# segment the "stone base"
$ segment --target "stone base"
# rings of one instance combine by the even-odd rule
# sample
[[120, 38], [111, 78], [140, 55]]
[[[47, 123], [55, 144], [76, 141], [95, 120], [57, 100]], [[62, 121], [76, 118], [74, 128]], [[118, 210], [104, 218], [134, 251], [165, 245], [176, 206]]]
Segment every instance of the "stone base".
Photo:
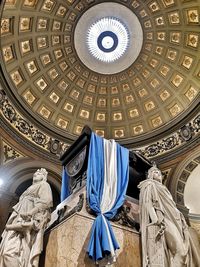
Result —
[[[96, 266], [94, 262], [88, 258], [86, 250], [90, 236], [91, 227], [94, 220], [92, 217], [79, 213], [75, 213], [50, 231], [49, 233], [45, 235], [44, 246], [44, 251], [41, 256], [40, 267], [92, 267]], [[116, 224], [112, 224], [113, 229], [117, 240], [121, 248], [117, 252], [117, 261], [109, 266], [122, 267], [141, 267], [140, 242], [140, 238], [138, 233], [133, 230], [126, 227], [120, 226]]]

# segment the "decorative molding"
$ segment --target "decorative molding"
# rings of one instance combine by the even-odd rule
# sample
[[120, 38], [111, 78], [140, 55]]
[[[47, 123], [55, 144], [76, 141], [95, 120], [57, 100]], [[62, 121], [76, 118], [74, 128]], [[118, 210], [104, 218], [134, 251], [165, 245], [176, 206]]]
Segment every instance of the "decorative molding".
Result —
[[40, 130], [36, 127], [29, 121], [20, 114], [10, 101], [3, 90], [0, 90], [0, 113], [3, 117], [15, 131], [35, 145], [38, 146], [46, 151], [50, 152], [52, 154], [59, 155], [70, 145], [57, 140]]
[[123, 205], [119, 210], [117, 214], [110, 220], [121, 225], [128, 227], [137, 231], [139, 231], [140, 227], [139, 223], [135, 221], [133, 217], [131, 215], [131, 208], [129, 206], [125, 205]]
[[86, 155], [86, 149], [87, 147], [85, 146], [80, 153], [67, 164], [65, 168], [66, 168], [66, 171], [69, 176], [72, 177], [76, 176], [80, 171], [82, 168], [84, 164]]
[[167, 184], [170, 178], [170, 173], [171, 175], [172, 168], [168, 168], [163, 170], [162, 171], [163, 178], [162, 182], [164, 185], [168, 185]]
[[[117, 213], [111, 220], [113, 222], [117, 223], [117, 224], [125, 226], [135, 230], [138, 231], [140, 227], [138, 222], [137, 222], [133, 216], [133, 211], [130, 204], [128, 204], [128, 201], [125, 201], [125, 202], [121, 208], [120, 207]], [[87, 200], [86, 201], [86, 211], [91, 215], [96, 217], [96, 216], [95, 212], [91, 209]]]
[[13, 147], [9, 144], [3, 140], [2, 139], [3, 155], [3, 165], [9, 162], [19, 158], [22, 158], [26, 157], [24, 154], [18, 151]]
[[176, 149], [184, 145], [189, 141], [196, 138], [199, 134], [200, 130], [200, 113], [199, 113], [189, 122], [185, 125], [184, 125], [179, 129], [177, 131], [158, 141], [149, 145], [136, 149], [129, 149], [132, 151], [138, 151], [143, 155], [148, 158], [154, 158], [162, 155], [169, 152], [170, 150], [170, 153]]
[[58, 156], [53, 154], [48, 151], [46, 151], [38, 146], [35, 146], [34, 143], [29, 142], [29, 140], [28, 139], [23, 137], [20, 133], [16, 132], [14, 128], [9, 124], [7, 122], [0, 114], [0, 124], [4, 130], [6, 132], [18, 143], [22, 145], [28, 149], [28, 150], [37, 155], [45, 159], [54, 163], [60, 164], [60, 162]]
[[69, 206], [65, 205], [60, 209], [57, 212], [58, 217], [57, 218], [55, 222], [51, 225], [50, 226], [47, 230], [48, 233], [53, 227], [54, 227], [60, 223], [74, 214], [81, 211], [83, 207], [84, 201], [84, 195], [83, 193], [79, 195], [79, 200], [76, 206], [69, 210], [68, 211], [68, 207]]
[[[16, 109], [8, 98], [3, 90], [0, 90], [0, 113], [3, 117], [9, 124], [12, 128], [22, 136], [29, 140], [30, 142], [46, 151], [59, 157], [70, 145], [69, 143], [65, 143], [58, 140], [40, 130], [29, 121], [22, 116]], [[149, 145], [144, 146], [137, 149], [128, 149], [131, 151], [139, 151], [143, 155], [148, 158], [154, 158], [165, 154], [185, 145], [190, 141], [195, 139], [199, 135], [200, 125], [200, 112], [192, 119], [175, 132], [160, 140], [156, 142]]]

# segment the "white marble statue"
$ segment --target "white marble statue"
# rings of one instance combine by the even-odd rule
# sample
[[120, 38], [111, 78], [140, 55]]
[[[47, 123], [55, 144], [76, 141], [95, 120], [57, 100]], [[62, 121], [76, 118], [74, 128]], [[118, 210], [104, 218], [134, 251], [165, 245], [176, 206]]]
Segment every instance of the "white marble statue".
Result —
[[21, 196], [18, 203], [13, 207], [13, 211], [7, 223], [4, 231], [2, 235], [2, 240], [0, 246], [0, 267], [37, 267], [39, 262], [39, 257], [41, 252], [43, 248], [43, 236], [44, 230], [47, 224], [50, 219], [50, 209], [52, 206], [52, 194], [50, 186], [47, 182], [47, 171], [42, 168], [36, 171], [33, 176], [33, 183]]
[[142, 251], [143, 267], [200, 267], [200, 255], [199, 244], [195, 243], [193, 239], [191, 238], [190, 229], [187, 224], [183, 215], [177, 208], [168, 189], [162, 183], [162, 175], [160, 170], [155, 166], [149, 169], [147, 179], [141, 182], [138, 187], [140, 188], [140, 198], [139, 202], [140, 210], [140, 222], [142, 241]]

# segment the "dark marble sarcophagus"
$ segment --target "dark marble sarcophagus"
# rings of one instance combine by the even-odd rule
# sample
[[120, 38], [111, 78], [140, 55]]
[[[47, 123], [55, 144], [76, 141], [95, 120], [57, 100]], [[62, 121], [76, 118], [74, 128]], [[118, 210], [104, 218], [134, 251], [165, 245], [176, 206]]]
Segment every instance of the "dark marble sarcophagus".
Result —
[[[85, 126], [81, 134], [78, 138], [65, 152], [60, 159], [62, 164], [65, 168], [67, 173], [70, 178], [70, 190], [72, 194], [86, 183], [87, 166], [89, 149], [90, 139], [92, 131], [88, 126]], [[147, 170], [152, 166], [152, 163], [137, 152], [129, 152], [129, 182], [127, 191], [127, 195], [135, 199], [139, 199], [139, 191], [137, 186], [141, 181], [145, 179]]]

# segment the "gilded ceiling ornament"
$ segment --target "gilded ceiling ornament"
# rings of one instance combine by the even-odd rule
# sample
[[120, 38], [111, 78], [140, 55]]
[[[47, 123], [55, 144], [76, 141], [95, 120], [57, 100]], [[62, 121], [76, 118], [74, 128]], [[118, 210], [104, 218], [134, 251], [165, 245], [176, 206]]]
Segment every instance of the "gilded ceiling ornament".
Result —
[[20, 46], [22, 54], [23, 55], [31, 51], [31, 40], [24, 40], [26, 41], [21, 41], [20, 44]]
[[133, 129], [133, 133], [136, 135], [142, 134], [144, 130], [142, 125], [136, 125], [138, 126], [134, 126]]
[[2, 18], [1, 21], [1, 34], [5, 34], [10, 32], [10, 19], [6, 18]]
[[40, 109], [39, 113], [46, 119], [48, 119], [51, 113], [51, 111], [47, 108], [44, 106], [43, 105]]
[[158, 127], [163, 123], [161, 117], [159, 116], [157, 117], [153, 119], [152, 118], [152, 123], [153, 127], [156, 127], [154, 128]]
[[83, 130], [83, 126], [79, 125], [76, 125], [75, 128], [75, 133], [79, 135], [80, 135], [81, 131]]
[[151, 3], [149, 6], [152, 11], [153, 12], [158, 11], [160, 9], [158, 4], [155, 0], [155, 2]]
[[49, 97], [55, 104], [57, 104], [60, 98], [55, 92], [52, 92]]
[[71, 113], [72, 112], [73, 112], [74, 107], [75, 106], [69, 103], [67, 101], [64, 106], [64, 110], [65, 110]]
[[172, 116], [174, 117], [178, 115], [181, 111], [181, 108], [177, 103], [173, 105], [169, 110]]
[[113, 113], [113, 120], [116, 121], [121, 121], [123, 119], [122, 114], [121, 112], [115, 112], [117, 113]]
[[9, 144], [3, 140], [2, 144], [3, 146], [3, 164], [5, 164], [16, 159], [25, 157], [22, 153], [18, 151], [13, 147]]
[[188, 101], [192, 101], [198, 94], [198, 93], [200, 90], [197, 89], [192, 86], [190, 86], [186, 93], [185, 92], [185, 96], [190, 100]]
[[10, 75], [15, 85], [18, 86], [23, 80], [22, 76], [21, 75], [19, 70], [17, 70], [12, 73]]
[[126, 103], [129, 104], [133, 102], [134, 102], [134, 98], [132, 94], [128, 95], [125, 97], [125, 99]]
[[161, 97], [162, 101], [166, 101], [170, 96], [170, 93], [166, 90], [164, 90], [160, 95], [160, 99]]
[[199, 14], [197, 9], [190, 9], [192, 10], [188, 10], [187, 13], [188, 22], [191, 23], [199, 23]]
[[21, 17], [20, 20], [20, 26], [19, 24], [20, 31], [29, 31], [31, 28], [31, 18], [29, 17]]
[[39, 88], [39, 89], [43, 91], [48, 85], [46, 81], [42, 78], [38, 79], [40, 80], [37, 80], [36, 84]]
[[106, 119], [106, 114], [104, 113], [97, 113], [97, 116], [96, 117], [97, 121], [103, 121], [103, 123]]
[[118, 130], [114, 130], [114, 135], [116, 138], [120, 138], [124, 137], [124, 130], [122, 129], [116, 129]]
[[179, 12], [173, 12], [168, 15], [169, 17], [170, 24], [179, 24], [180, 23], [180, 19]]
[[198, 46], [199, 36], [197, 34], [188, 34], [187, 37], [187, 45], [192, 47], [196, 47], [195, 48]]
[[81, 118], [88, 119], [89, 119], [90, 113], [88, 110], [83, 109], [81, 110], [80, 111], [79, 115]]
[[4, 60], [7, 62], [13, 59], [14, 58], [12, 50], [12, 47], [11, 46], [7, 46], [2, 48], [3, 52]]
[[129, 112], [129, 116], [132, 118], [138, 117], [139, 115], [138, 109], [131, 109]]
[[69, 122], [61, 118], [59, 118], [57, 124], [59, 127], [66, 129], [68, 125]]
[[96, 129], [95, 132], [96, 134], [102, 137], [106, 136], [105, 135], [105, 131], [101, 129]]
[[23, 95], [24, 98], [29, 105], [32, 105], [33, 103], [36, 99], [36, 98], [30, 90], [26, 91]]

